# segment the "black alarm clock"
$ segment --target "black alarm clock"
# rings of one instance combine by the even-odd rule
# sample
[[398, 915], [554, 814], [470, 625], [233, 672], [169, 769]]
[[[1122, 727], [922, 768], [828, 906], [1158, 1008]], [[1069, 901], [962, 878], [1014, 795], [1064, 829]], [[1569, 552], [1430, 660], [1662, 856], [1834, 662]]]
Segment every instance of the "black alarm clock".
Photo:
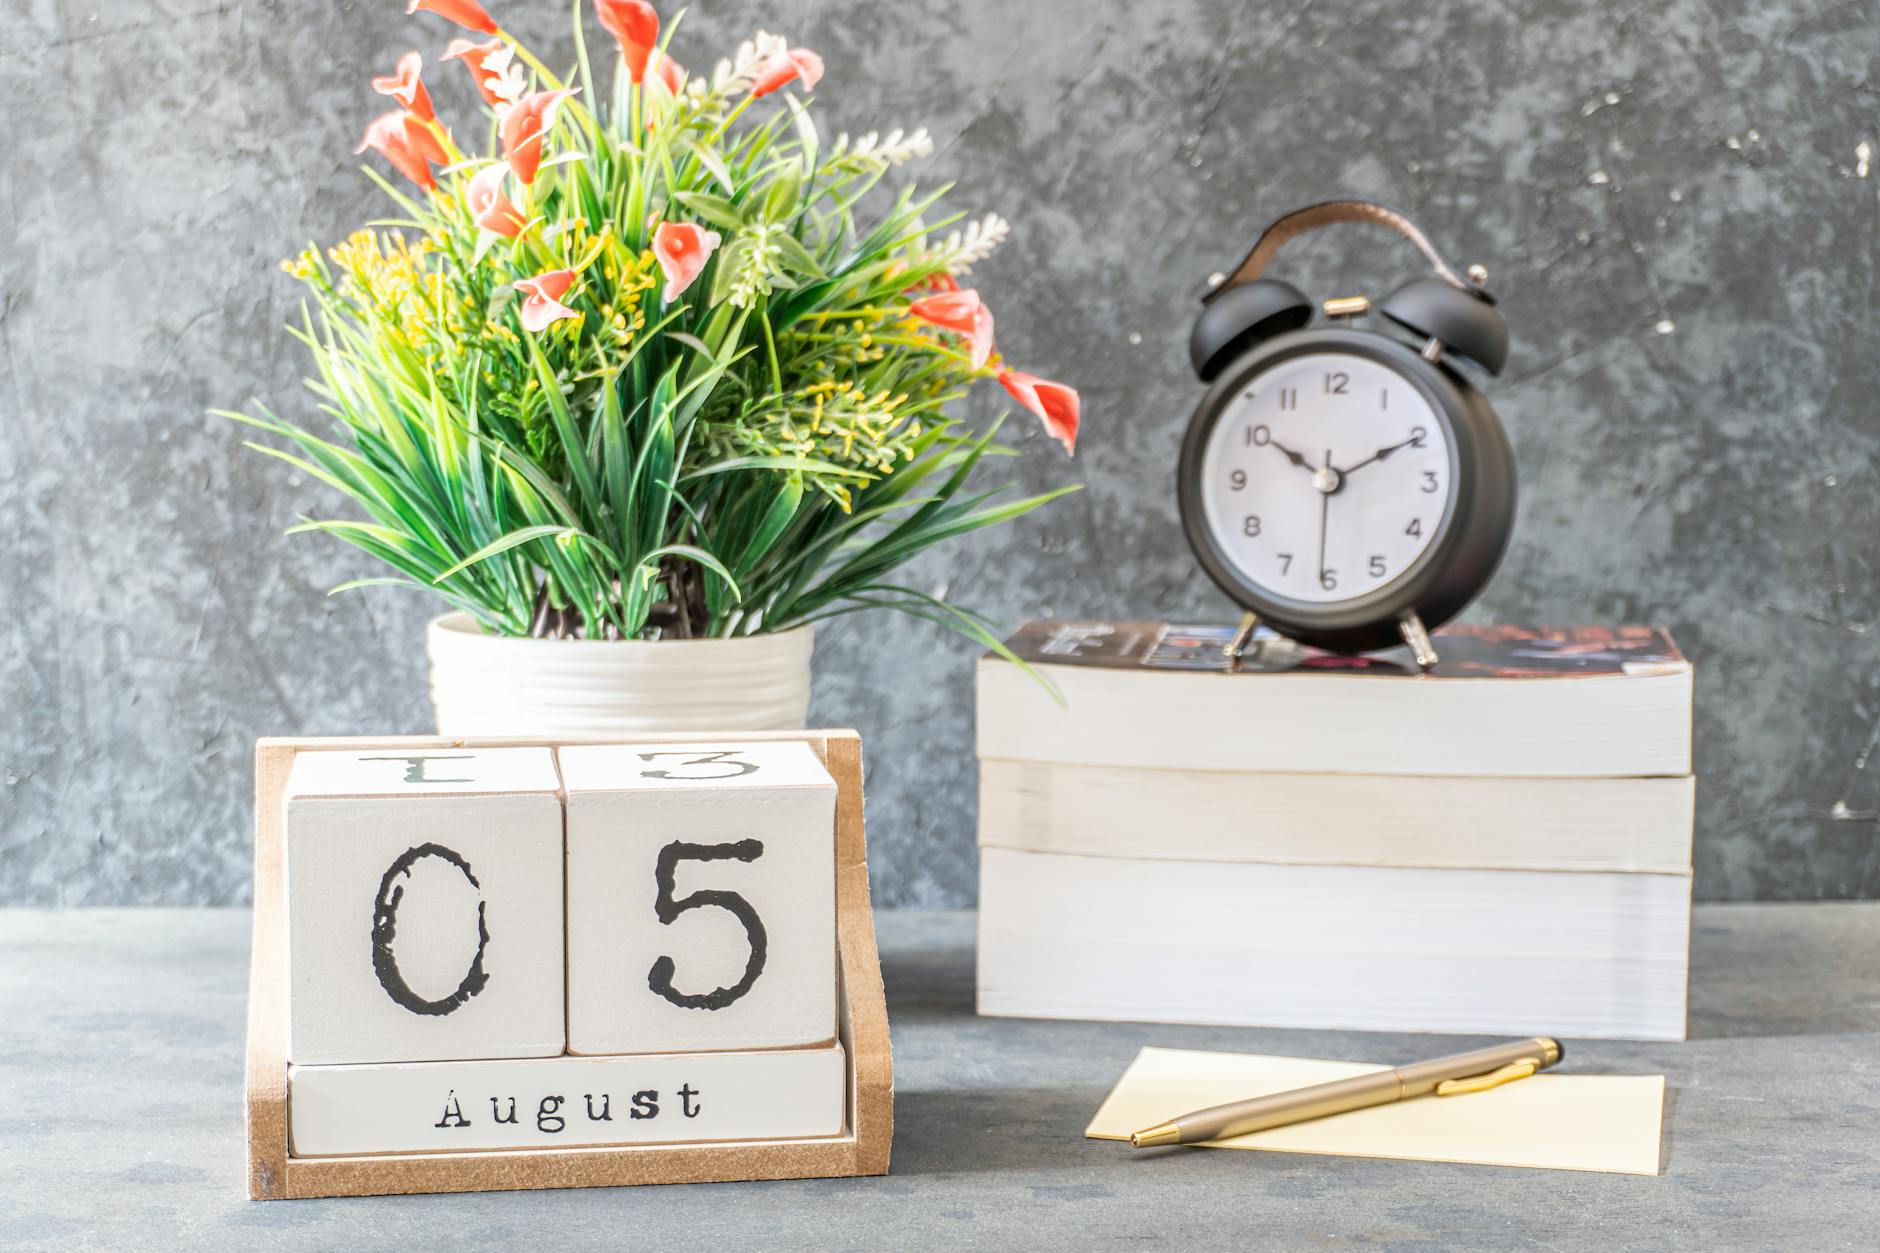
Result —
[[[1461, 612], [1493, 575], [1511, 535], [1517, 493], [1512, 452], [1499, 419], [1458, 362], [1498, 375], [1507, 358], [1508, 336], [1479, 266], [1460, 274], [1407, 217], [1380, 204], [1346, 199], [1287, 213], [1262, 233], [1239, 266], [1207, 294], [1189, 345], [1199, 378], [1210, 384], [1182, 441], [1177, 483], [1185, 534], [1205, 571], [1247, 614], [1228, 654], [1236, 658], [1258, 622], [1302, 643], [1348, 654], [1408, 643], [1420, 668], [1437, 661], [1427, 633]], [[1324, 301], [1328, 323], [1313, 327], [1315, 304], [1291, 283], [1261, 275], [1287, 241], [1326, 225], [1351, 222], [1385, 224], [1407, 237], [1432, 264], [1436, 276], [1412, 279], [1375, 305], [1362, 295]], [[1360, 328], [1354, 320], [1375, 311], [1379, 325]]]

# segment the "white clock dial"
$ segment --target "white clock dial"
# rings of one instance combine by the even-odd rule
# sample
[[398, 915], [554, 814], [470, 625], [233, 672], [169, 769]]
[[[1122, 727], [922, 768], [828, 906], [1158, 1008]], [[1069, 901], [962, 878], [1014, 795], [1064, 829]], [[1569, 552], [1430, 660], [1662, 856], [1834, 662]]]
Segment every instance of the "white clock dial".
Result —
[[1367, 594], [1400, 578], [1434, 540], [1452, 493], [1448, 431], [1421, 392], [1395, 370], [1366, 358], [1332, 351], [1289, 358], [1250, 378], [1228, 404], [1209, 436], [1202, 458], [1202, 499], [1208, 527], [1220, 551], [1249, 581], [1278, 597], [1318, 604], [1342, 602]]

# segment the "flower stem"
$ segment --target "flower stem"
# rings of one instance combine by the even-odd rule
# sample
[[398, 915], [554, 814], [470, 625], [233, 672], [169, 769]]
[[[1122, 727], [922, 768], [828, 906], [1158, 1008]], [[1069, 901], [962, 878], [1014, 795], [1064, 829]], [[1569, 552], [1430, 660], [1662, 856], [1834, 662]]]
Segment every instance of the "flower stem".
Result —
[[441, 121], [434, 117], [425, 124], [439, 140], [449, 159], [449, 163], [453, 165], [461, 163], [466, 159], [464, 153], [455, 145], [453, 137]]
[[512, 46], [514, 51], [542, 80], [550, 90], [560, 90], [565, 85], [546, 66], [513, 35], [505, 30], [499, 30], [498, 35]]
[[[498, 37], [504, 39], [512, 48], [518, 57], [533, 70], [549, 90], [563, 90], [566, 85], [514, 36], [505, 30], [498, 30]], [[598, 127], [598, 121], [574, 95], [564, 102], [564, 107], [571, 107], [584, 124]]]
[[[975, 379], [992, 377], [998, 372], [987, 366], [973, 367], [970, 355], [947, 347], [939, 342], [928, 339], [871, 333], [871, 339], [873, 344], [893, 344], [921, 349], [931, 354], [946, 357], [972, 367]], [[793, 332], [794, 338], [810, 342], [844, 343], [852, 341], [852, 336], [819, 333]]]
[[730, 127], [756, 97], [748, 94], [721, 122], [706, 141], [704, 146], [709, 148], [715, 146]]
[[774, 336], [768, 314], [768, 302], [767, 297], [760, 306], [758, 313], [764, 334], [769, 367], [775, 392], [780, 397], [784, 394], [784, 390]]
[[883, 308], [872, 306], [865, 306], [851, 309], [807, 312], [798, 316], [800, 320], [822, 320], [835, 319], [840, 320], [864, 317], [900, 317], [907, 313], [906, 309]]

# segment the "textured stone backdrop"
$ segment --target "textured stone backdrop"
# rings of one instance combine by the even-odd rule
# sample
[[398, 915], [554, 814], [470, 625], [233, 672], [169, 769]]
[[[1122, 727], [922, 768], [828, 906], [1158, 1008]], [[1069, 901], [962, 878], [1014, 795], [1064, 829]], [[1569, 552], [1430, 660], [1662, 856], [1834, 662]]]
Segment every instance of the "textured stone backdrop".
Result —
[[[959, 201], [1015, 221], [1013, 242], [979, 274], [1010, 356], [1083, 390], [1087, 433], [1073, 463], [1025, 427], [1027, 487], [1081, 478], [1089, 489], [1025, 523], [922, 561], [912, 577], [1011, 623], [1032, 614], [1222, 616], [1228, 608], [1187, 557], [1171, 492], [1176, 441], [1197, 394], [1182, 347], [1198, 286], [1276, 212], [1337, 192], [1380, 197], [1409, 209], [1456, 256], [1489, 265], [1517, 342], [1510, 370], [1489, 392], [1510, 428], [1524, 476], [1521, 519], [1503, 574], [1472, 612], [1479, 621], [1652, 621], [1669, 626], [1698, 665], [1698, 892], [1705, 897], [1859, 897], [1880, 891], [1880, 589], [1880, 362], [1873, 331], [1880, 194], [1880, 12], [1867, 3], [1276, 3], [1091, 0], [780, 0], [764, 5], [702, 2], [680, 31], [675, 54], [702, 67], [760, 23], [822, 52], [829, 66], [819, 97], [828, 128], [926, 124], [940, 147], [924, 176], [959, 181]], [[455, 30], [387, 0], [287, 4], [278, 0], [0, 0], [0, 898], [0, 903], [227, 903], [247, 894], [249, 745], [257, 734], [427, 730], [418, 632], [430, 606], [398, 590], [323, 595], [371, 568], [336, 542], [278, 534], [300, 514], [334, 508], [327, 492], [240, 448], [241, 432], [204, 410], [257, 399], [302, 414], [302, 359], [279, 329], [298, 301], [274, 263], [309, 238], [328, 242], [380, 208], [349, 150], [381, 104], [364, 83], [411, 46], [433, 61]], [[883, 904], [964, 904], [974, 895], [970, 647], [923, 624], [875, 617], [828, 628], [819, 649], [816, 721], [857, 725], [867, 737], [874, 878]], [[1288, 254], [1283, 270], [1319, 294], [1386, 290], [1418, 264], [1387, 237], [1354, 228]], [[568, 4], [490, 0], [511, 27], [565, 61]], [[432, 70], [444, 106], [466, 116], [461, 70]]]

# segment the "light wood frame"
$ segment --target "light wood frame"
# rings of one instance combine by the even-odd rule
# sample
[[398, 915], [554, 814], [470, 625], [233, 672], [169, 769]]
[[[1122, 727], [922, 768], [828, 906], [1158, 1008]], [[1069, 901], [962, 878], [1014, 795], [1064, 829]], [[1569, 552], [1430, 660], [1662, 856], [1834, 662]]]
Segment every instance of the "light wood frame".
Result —
[[[256, 743], [254, 908], [246, 1069], [246, 1108], [249, 1198], [269, 1199], [879, 1175], [888, 1171], [892, 1126], [892, 1072], [885, 1000], [870, 903], [866, 860], [860, 738], [849, 729], [801, 732], [538, 738], [422, 737], [261, 739]], [[838, 787], [836, 818], [836, 930], [839, 958], [839, 1035], [847, 1054], [850, 1082], [844, 1133], [815, 1139], [307, 1158], [289, 1155], [286, 1032], [287, 968], [282, 817], [284, 792], [296, 752], [307, 750], [418, 750], [631, 742], [696, 743], [729, 741], [805, 741], [822, 759]]]

